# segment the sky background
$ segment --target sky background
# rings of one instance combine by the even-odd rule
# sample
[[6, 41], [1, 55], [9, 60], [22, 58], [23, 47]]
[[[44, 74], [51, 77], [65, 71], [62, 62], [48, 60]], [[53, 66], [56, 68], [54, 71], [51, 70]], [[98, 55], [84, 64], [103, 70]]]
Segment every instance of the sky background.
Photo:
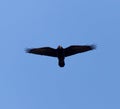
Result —
[[[1, 0], [0, 3], [0, 109], [120, 109], [120, 0]], [[79, 54], [66, 58], [66, 64], [64, 68], [61, 68], [57, 65], [58, 63], [56, 58], [35, 55], [24, 53], [26, 48], [49, 46], [55, 48], [59, 45], [66, 47], [73, 44], [75, 45], [80, 44], [82, 45], [87, 44], [96, 44], [98, 49], [81, 54]]]

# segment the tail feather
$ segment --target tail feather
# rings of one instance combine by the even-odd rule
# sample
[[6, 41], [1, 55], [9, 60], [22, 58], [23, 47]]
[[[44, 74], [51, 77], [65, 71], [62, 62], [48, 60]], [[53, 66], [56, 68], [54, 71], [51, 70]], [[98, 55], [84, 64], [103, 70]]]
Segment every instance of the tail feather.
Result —
[[58, 63], [60, 67], [64, 67], [65, 65], [65, 64], [64, 60], [59, 60], [59, 63]]

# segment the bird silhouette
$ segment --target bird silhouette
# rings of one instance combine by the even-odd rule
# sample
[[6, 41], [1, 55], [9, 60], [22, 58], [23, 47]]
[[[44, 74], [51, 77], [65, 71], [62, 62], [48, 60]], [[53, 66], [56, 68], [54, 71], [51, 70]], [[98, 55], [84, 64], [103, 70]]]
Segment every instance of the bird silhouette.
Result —
[[35, 48], [26, 49], [26, 52], [29, 53], [40, 55], [50, 56], [53, 57], [57, 57], [58, 59], [58, 64], [60, 67], [64, 67], [65, 65], [65, 60], [64, 62], [65, 57], [66, 57], [77, 54], [77, 53], [81, 53], [95, 49], [97, 47], [94, 45], [72, 45], [66, 48], [63, 48], [63, 47], [59, 45], [57, 48], [58, 49], [56, 49], [49, 47]]

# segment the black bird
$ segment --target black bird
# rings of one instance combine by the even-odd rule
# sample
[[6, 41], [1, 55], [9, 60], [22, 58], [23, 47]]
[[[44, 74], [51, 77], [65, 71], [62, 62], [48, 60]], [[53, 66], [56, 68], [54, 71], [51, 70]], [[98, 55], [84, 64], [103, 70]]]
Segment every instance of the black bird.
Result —
[[26, 52], [29, 53], [40, 55], [42, 55], [56, 57], [58, 58], [58, 63], [60, 67], [64, 67], [65, 63], [64, 61], [65, 57], [66, 57], [77, 54], [78, 53], [80, 53], [92, 50], [96, 48], [96, 46], [94, 45], [73, 45], [66, 48], [61, 47], [63, 46], [58, 46], [57, 49], [52, 48], [50, 47], [46, 47], [38, 48], [26, 49]]

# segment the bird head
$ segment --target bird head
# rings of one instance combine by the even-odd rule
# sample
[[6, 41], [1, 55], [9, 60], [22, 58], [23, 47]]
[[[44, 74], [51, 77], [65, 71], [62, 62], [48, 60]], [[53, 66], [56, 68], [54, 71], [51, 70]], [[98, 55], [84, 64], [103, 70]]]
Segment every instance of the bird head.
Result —
[[60, 45], [59, 44], [58, 49], [62, 49], [64, 48]]

